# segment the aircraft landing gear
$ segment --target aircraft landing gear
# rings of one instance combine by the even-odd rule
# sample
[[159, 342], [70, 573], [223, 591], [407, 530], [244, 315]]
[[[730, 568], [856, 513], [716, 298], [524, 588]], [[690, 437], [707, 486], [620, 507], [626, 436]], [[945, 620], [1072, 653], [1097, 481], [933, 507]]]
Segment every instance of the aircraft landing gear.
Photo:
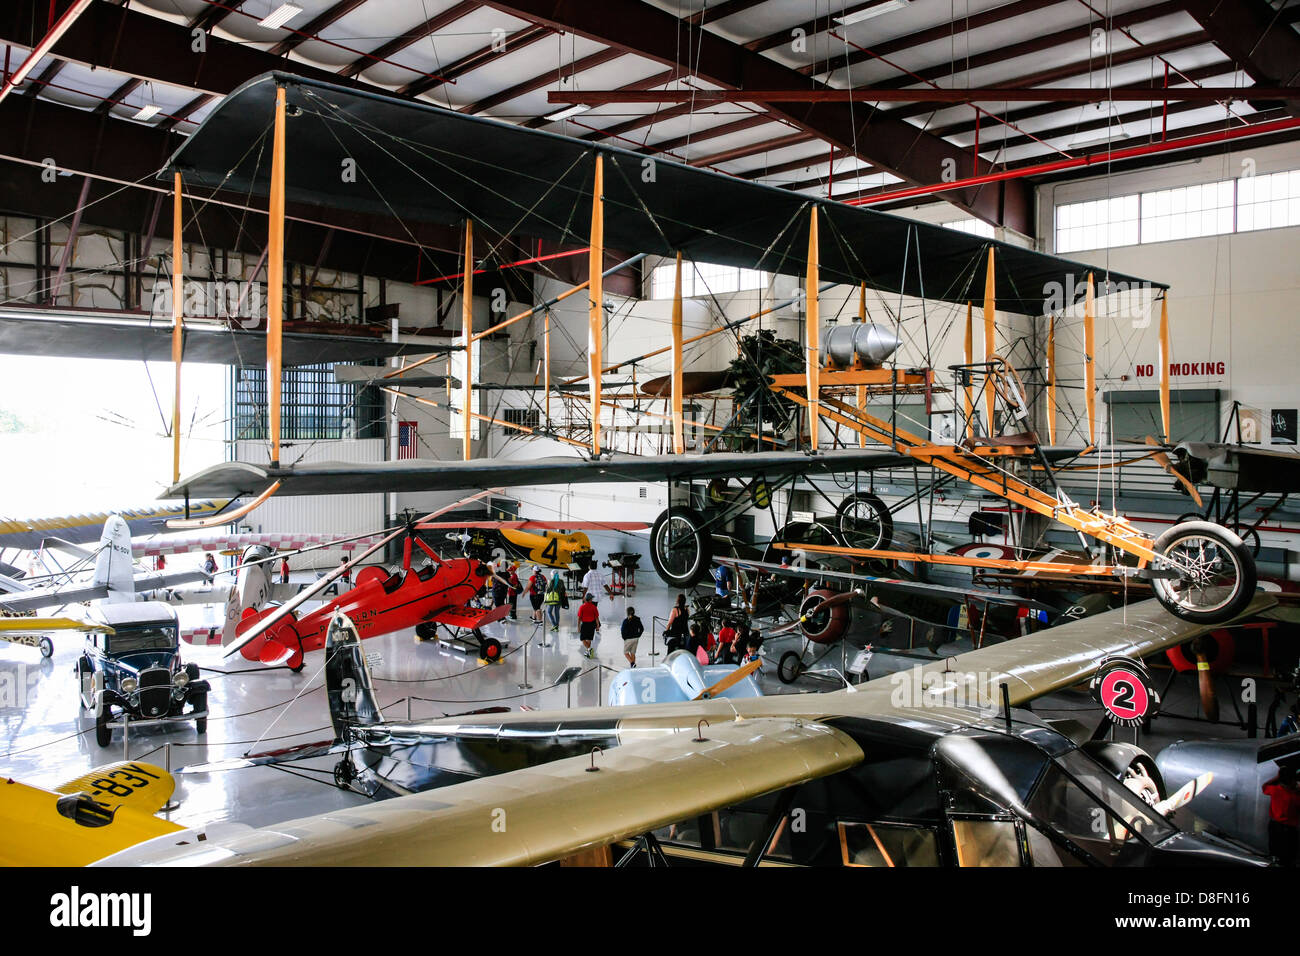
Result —
[[650, 547], [652, 562], [658, 574], [670, 587], [682, 589], [690, 587], [704, 579], [709, 572], [712, 559], [712, 542], [709, 534], [704, 530], [704, 517], [688, 507], [663, 511], [651, 528]]
[[801, 652], [792, 650], [784, 653], [778, 662], [777, 675], [780, 681], [785, 684], [792, 684], [806, 669]]
[[476, 628], [472, 633], [478, 642], [480, 658], [490, 663], [496, 663], [500, 661], [502, 654], [502, 646], [499, 640], [484, 635]]
[[1255, 564], [1248, 547], [1236, 534], [1221, 526], [1206, 521], [1190, 521], [1173, 526], [1154, 541], [1153, 550], [1167, 559], [1167, 567], [1178, 573], [1175, 577], [1155, 576], [1151, 582], [1154, 595], [1166, 609], [1176, 616], [1195, 623], [1213, 624], [1225, 622], [1239, 615], [1254, 596], [1257, 580]]
[[346, 790], [350, 790], [352, 781], [357, 777], [356, 771], [350, 759], [343, 759], [336, 764], [333, 771], [333, 777], [335, 785], [340, 789]]

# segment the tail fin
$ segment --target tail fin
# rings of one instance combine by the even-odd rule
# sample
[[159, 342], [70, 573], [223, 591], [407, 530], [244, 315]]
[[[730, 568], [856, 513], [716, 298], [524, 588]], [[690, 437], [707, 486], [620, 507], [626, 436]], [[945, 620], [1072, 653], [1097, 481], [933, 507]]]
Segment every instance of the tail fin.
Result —
[[353, 623], [344, 613], [336, 611], [329, 625], [326, 643], [326, 681], [328, 700], [336, 741], [346, 739], [348, 727], [367, 726], [384, 721], [375, 696], [371, 675], [360, 639]]
[[224, 622], [222, 632], [222, 643], [225, 647], [235, 640], [237, 628], [248, 608], [258, 612], [266, 605], [271, 593], [271, 564], [266, 560], [271, 554], [270, 549], [260, 545], [252, 545], [244, 551], [234, 584], [227, 595]]
[[130, 530], [125, 520], [119, 515], [110, 515], [105, 523], [100, 542], [100, 549], [96, 562], [93, 586], [108, 586], [107, 602], [134, 601], [135, 593]]

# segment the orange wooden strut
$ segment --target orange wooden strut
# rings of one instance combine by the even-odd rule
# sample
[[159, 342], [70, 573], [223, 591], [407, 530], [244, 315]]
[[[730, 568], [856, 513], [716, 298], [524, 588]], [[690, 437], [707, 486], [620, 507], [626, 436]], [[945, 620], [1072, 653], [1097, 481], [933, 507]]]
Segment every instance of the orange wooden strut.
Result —
[[600, 455], [600, 414], [601, 380], [603, 360], [603, 285], [604, 239], [603, 157], [597, 153], [595, 163], [590, 231], [589, 286], [589, 346], [591, 433], [591, 450], [593, 455]]
[[472, 456], [472, 413], [474, 365], [473, 360], [473, 310], [472, 306], [473, 288], [473, 220], [467, 219], [465, 224], [464, 245], [464, 278], [462, 290], [462, 339], [464, 351], [464, 380], [462, 384], [463, 460], [468, 461]]
[[180, 427], [181, 383], [183, 340], [183, 244], [182, 181], [180, 171], [175, 171], [174, 176], [172, 263], [173, 328], [172, 333], [172, 359], [174, 366], [174, 398], [172, 422], [173, 456], [173, 484], [178, 483], [180, 476]]
[[681, 454], [685, 452], [683, 403], [683, 316], [682, 285], [682, 256], [679, 251], [676, 256], [674, 296], [672, 311], [672, 360], [671, 407], [674, 453]]
[[819, 244], [818, 221], [818, 207], [813, 205], [810, 215], [806, 277], [806, 316], [805, 329], [809, 438], [811, 449], [815, 451], [818, 447], [820, 421], [819, 416], [820, 375], [819, 334]]
[[284, 247], [286, 138], [285, 132], [286, 93], [283, 86], [278, 86], [276, 92], [271, 178], [268, 217], [267, 289], [268, 299], [267, 316], [267, 387], [272, 467], [278, 467], [280, 462], [282, 398], [282, 334], [284, 291]]

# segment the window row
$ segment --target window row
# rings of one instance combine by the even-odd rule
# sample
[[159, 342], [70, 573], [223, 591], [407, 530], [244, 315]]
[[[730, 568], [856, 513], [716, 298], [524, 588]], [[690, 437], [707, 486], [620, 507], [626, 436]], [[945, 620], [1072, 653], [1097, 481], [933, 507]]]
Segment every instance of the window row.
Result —
[[1059, 254], [1102, 247], [1138, 244], [1300, 225], [1300, 169], [1275, 173], [1245, 176], [1221, 181], [1059, 205], [1055, 209], [1055, 251]]

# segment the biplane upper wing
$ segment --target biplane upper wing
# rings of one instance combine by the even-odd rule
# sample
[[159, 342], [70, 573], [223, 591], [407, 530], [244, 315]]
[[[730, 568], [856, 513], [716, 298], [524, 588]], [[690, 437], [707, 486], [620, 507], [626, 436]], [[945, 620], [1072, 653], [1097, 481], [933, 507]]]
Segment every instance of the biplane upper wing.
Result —
[[[49, 517], [17, 519], [0, 521], [0, 548], [15, 548], [25, 550], [36, 550], [54, 541], [73, 546], [94, 542], [98, 538], [105, 523], [114, 514], [121, 516], [126, 522], [131, 534], [143, 535], [165, 530], [167, 520], [184, 514], [184, 507], [180, 505], [154, 505], [146, 508]], [[190, 514], [196, 516], [208, 516], [218, 513], [227, 505], [227, 501], [205, 501], [191, 501]]]
[[100, 865], [161, 864], [188, 865], [531, 865], [552, 861], [847, 768], [863, 760], [863, 752], [848, 736], [822, 723], [794, 719], [761, 718], [705, 727], [703, 741], [686, 732], [639, 741], [593, 755], [583, 755], [403, 797], [382, 804], [352, 808], [254, 831], [179, 845], [186, 835], [167, 836], [101, 861]]

